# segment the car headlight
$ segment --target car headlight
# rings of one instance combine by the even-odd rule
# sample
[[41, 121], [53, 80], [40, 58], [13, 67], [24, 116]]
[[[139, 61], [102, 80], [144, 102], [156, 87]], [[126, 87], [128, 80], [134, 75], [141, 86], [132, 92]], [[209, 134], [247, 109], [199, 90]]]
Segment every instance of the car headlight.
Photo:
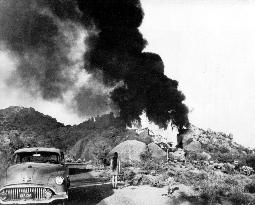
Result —
[[55, 180], [57, 182], [55, 183], [59, 185], [63, 184], [64, 180], [64, 178], [60, 176], [57, 176]]
[[4, 201], [8, 198], [8, 194], [7, 193], [2, 191], [1, 193], [0, 191], [0, 198], [3, 202]]
[[50, 199], [52, 197], [53, 193], [50, 189], [46, 189], [45, 191], [45, 195], [46, 199]]

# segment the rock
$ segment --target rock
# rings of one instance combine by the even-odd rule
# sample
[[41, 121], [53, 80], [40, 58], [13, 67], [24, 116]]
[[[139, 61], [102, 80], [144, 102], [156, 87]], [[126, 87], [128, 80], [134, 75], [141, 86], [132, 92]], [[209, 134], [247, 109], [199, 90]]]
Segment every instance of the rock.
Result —
[[185, 150], [188, 151], [192, 151], [197, 152], [201, 150], [202, 149], [201, 144], [199, 141], [194, 140], [185, 146], [184, 147]]
[[153, 142], [153, 137], [150, 133], [150, 130], [147, 128], [146, 128], [140, 133], [139, 134], [138, 141], [144, 142], [146, 145], [151, 144], [149, 143]]
[[149, 151], [151, 152], [152, 156], [152, 158], [157, 159], [166, 159], [166, 152], [162, 149], [156, 144], [155, 143], [152, 143], [148, 144]]
[[176, 161], [185, 161], [185, 153], [182, 149], [178, 149], [177, 151], [169, 153], [169, 158], [172, 159], [170, 158], [174, 159], [174, 163]]
[[203, 156], [204, 160], [208, 160], [207, 161], [211, 159], [211, 155], [203, 151], [201, 154]]
[[140, 155], [146, 151], [146, 144], [142, 142], [140, 142], [136, 140], [128, 140], [121, 143], [111, 150], [111, 153], [117, 152], [122, 162], [132, 163], [133, 162], [141, 162]]

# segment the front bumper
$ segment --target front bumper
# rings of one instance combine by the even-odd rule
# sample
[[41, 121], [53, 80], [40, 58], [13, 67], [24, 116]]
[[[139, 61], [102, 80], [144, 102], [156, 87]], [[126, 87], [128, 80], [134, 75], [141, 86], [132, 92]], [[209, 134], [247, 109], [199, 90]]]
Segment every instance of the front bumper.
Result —
[[[0, 199], [0, 204], [6, 205], [23, 204], [50, 204], [55, 202], [64, 201], [68, 200], [68, 196], [67, 192], [58, 192], [51, 187], [43, 187], [45, 189], [50, 189], [52, 190], [54, 194], [50, 199], [44, 198], [37, 199], [39, 198], [33, 199], [28, 199], [24, 200], [15, 198], [13, 201], [13, 199], [9, 199], [5, 200], [4, 201]], [[0, 191], [4, 189], [17, 188], [22, 188], [26, 187], [25, 185], [17, 186], [13, 185], [15, 186], [10, 186], [2, 188]], [[34, 185], [33, 188], [43, 188], [41, 187], [43, 186]]]
[[0, 199], [0, 204], [6, 205], [23, 204], [48, 204], [53, 203], [57, 201], [66, 201], [68, 198], [67, 194], [62, 194], [60, 195], [56, 195], [52, 196], [52, 198], [51, 199], [39, 200], [23, 200], [7, 201], [1, 201]]

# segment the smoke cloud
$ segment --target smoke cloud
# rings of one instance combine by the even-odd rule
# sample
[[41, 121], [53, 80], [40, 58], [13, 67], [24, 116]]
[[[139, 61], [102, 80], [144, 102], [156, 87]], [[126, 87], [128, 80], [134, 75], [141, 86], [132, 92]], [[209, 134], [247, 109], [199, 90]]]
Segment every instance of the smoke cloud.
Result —
[[0, 0], [0, 42], [18, 58], [19, 63], [9, 82], [14, 86], [22, 86], [35, 95], [39, 95], [47, 100], [65, 100], [67, 95], [71, 99], [69, 105], [80, 115], [92, 116], [115, 110], [128, 126], [133, 121], [140, 121], [141, 113], [146, 112], [149, 120], [164, 128], [170, 123], [180, 129], [189, 124], [187, 115], [189, 110], [184, 103], [185, 97], [178, 89], [178, 82], [168, 78], [164, 75], [164, 65], [160, 56], [156, 54], [143, 52], [147, 43], [138, 29], [142, 22], [144, 16], [139, 0], [53, 0]]

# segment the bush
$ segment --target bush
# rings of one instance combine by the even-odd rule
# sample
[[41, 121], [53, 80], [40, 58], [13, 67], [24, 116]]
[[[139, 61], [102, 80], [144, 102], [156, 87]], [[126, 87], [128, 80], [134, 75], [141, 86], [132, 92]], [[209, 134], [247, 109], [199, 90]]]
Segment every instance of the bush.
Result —
[[129, 170], [125, 170], [123, 174], [123, 178], [125, 182], [126, 181], [130, 182], [134, 179], [135, 175], [136, 175], [134, 171], [127, 169]]
[[201, 188], [201, 194], [200, 192], [201, 198], [202, 198], [209, 204], [221, 203], [222, 199], [227, 199], [227, 200], [232, 202], [232, 204], [238, 205], [242, 204], [245, 205], [254, 204], [253, 201], [252, 197], [245, 193], [245, 189], [243, 184], [234, 179], [229, 177], [224, 179], [225, 178], [218, 178], [216, 177], [202, 183]]
[[140, 158], [142, 162], [144, 162], [148, 161], [152, 159], [152, 155], [150, 151], [148, 150], [150, 149], [146, 149], [146, 151], [145, 151], [140, 154]]
[[207, 156], [206, 155], [202, 153], [192, 152], [187, 152], [187, 154], [186, 158], [191, 161], [195, 161], [193, 160], [198, 161], [207, 160]]
[[250, 167], [254, 169], [255, 171], [255, 155], [253, 154], [249, 155], [247, 155], [245, 159], [245, 165]]
[[244, 188], [245, 190], [245, 192], [252, 193], [252, 194], [255, 193], [255, 181], [253, 180], [252, 182], [244, 186], [246, 187]]
[[145, 170], [150, 171], [155, 170], [156, 172], [160, 172], [162, 169], [161, 164], [157, 161], [153, 159], [149, 160], [148, 160], [140, 163], [140, 167]]
[[165, 182], [160, 178], [154, 178], [154, 179], [150, 181], [150, 185], [153, 187], [155, 187], [160, 188], [165, 186]]
[[224, 153], [216, 152], [218, 153], [213, 153], [212, 155], [212, 159], [215, 160], [216, 160], [220, 163], [232, 163], [237, 159], [242, 159], [242, 156], [238, 154], [232, 153]]
[[177, 172], [177, 173], [174, 177], [175, 181], [181, 183], [185, 185], [195, 185], [199, 186], [202, 181], [208, 180], [208, 175], [207, 173], [202, 171], [200, 172], [195, 172], [190, 171], [186, 172]]
[[235, 187], [232, 191], [232, 192], [229, 198], [232, 202], [235, 205], [249, 205], [254, 204], [255, 201], [250, 197], [249, 196], [248, 194], [244, 193], [242, 189], [240, 189], [237, 187]]
[[148, 184], [153, 187], [157, 187], [160, 188], [166, 185], [167, 183], [167, 179], [164, 175], [154, 176], [148, 175], [144, 175], [142, 181], [143, 184]]

